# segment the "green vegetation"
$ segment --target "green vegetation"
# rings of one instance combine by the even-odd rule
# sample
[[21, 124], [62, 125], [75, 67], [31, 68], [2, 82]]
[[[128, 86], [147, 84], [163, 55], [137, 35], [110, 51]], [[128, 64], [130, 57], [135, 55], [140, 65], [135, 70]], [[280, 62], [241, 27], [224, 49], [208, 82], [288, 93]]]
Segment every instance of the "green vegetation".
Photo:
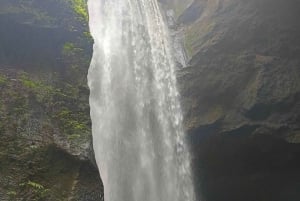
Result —
[[19, 0], [13, 1], [7, 0], [3, 0], [3, 1], [0, 8], [0, 14], [10, 14], [23, 16], [25, 15], [28, 17], [19, 19], [24, 20], [26, 24], [39, 24], [39, 25], [52, 27], [54, 25], [55, 21], [55, 16], [51, 16], [45, 11], [35, 6], [35, 0]]
[[29, 74], [23, 72], [16, 75], [16, 78], [11, 80], [7, 79], [3, 79], [7, 85], [7, 87], [3, 88], [0, 93], [1, 97], [5, 97], [1, 101], [0, 113], [2, 119], [1, 128], [4, 126], [6, 130], [10, 130], [9, 125], [11, 125], [15, 133], [19, 128], [20, 132], [25, 127], [29, 120], [33, 118], [33, 114], [42, 112], [47, 115], [43, 118], [45, 118], [52, 122], [53, 126], [57, 126], [60, 130], [61, 133], [67, 136], [73, 136], [69, 139], [74, 139], [79, 137], [86, 137], [86, 134], [90, 133], [90, 120], [89, 116], [88, 93], [87, 87], [83, 87], [79, 84], [74, 83], [72, 84], [66, 83], [48, 84], [41, 80], [37, 80], [30, 77]]
[[[34, 31], [45, 27], [63, 32], [65, 40], [57, 42], [53, 46], [61, 48], [52, 62], [36, 62], [32, 57], [32, 63], [23, 62], [22, 55], [18, 61], [20, 65], [16, 69], [14, 64], [9, 65], [9, 69], [0, 69], [0, 183], [0, 188], [4, 191], [0, 199], [15, 201], [24, 199], [36, 201], [53, 200], [67, 200], [73, 190], [81, 163], [72, 153], [82, 153], [83, 145], [90, 141], [91, 128], [88, 99], [89, 95], [86, 77], [91, 55], [91, 44], [92, 38], [87, 27], [88, 14], [85, 0], [51, 0], [47, 1], [33, 0], [3, 0], [0, 9], [0, 14], [11, 16], [17, 25], [27, 26]], [[20, 53], [27, 51], [29, 56], [34, 55], [26, 44]]]
[[73, 51], [77, 48], [75, 48], [75, 44], [70, 42], [66, 42], [63, 47], [62, 53], [65, 54], [69, 54], [73, 52], [75, 52]]
[[72, 140], [77, 139], [81, 137], [81, 135], [77, 134], [73, 134], [67, 137], [69, 138], [67, 139]]
[[62, 51], [62, 55], [65, 56], [79, 56], [76, 54], [80, 54], [83, 50], [82, 48], [76, 47], [76, 45], [75, 44], [70, 42], [66, 42], [63, 46]]
[[29, 181], [28, 180], [27, 185], [35, 189], [40, 190], [45, 189], [42, 185], [31, 181]]
[[50, 191], [50, 190], [45, 188], [44, 186], [40, 184], [29, 180], [29, 181], [19, 184], [20, 187], [24, 189], [26, 189], [31, 192], [32, 196], [31, 194], [30, 198], [33, 201], [41, 201], [45, 199], [48, 195]]
[[14, 200], [17, 194], [17, 192], [13, 190], [7, 192], [7, 196], [8, 196], [10, 200]]
[[40, 184], [29, 180], [29, 181], [19, 184], [19, 186], [25, 188], [29, 188], [30, 190], [33, 194], [31, 199], [34, 200], [41, 200], [45, 198], [46, 198], [50, 191], [50, 190], [45, 188], [44, 186]]
[[1, 74], [0, 75], [0, 86], [5, 85], [7, 82], [8, 81], [7, 77]]
[[88, 14], [87, 5], [85, 0], [70, 0], [72, 7], [74, 11], [77, 15], [80, 21], [84, 22], [85, 23], [89, 22], [88, 21]]
[[41, 103], [44, 103], [50, 100], [51, 100], [51, 96], [52, 96], [55, 90], [52, 86], [44, 84], [42, 81], [38, 80], [34, 80], [29, 78], [28, 74], [24, 73], [22, 73], [19, 79], [24, 87], [31, 91], [34, 95], [35, 96], [37, 101]]
[[91, 43], [93, 40], [93, 39], [90, 32], [88, 31], [86, 31], [82, 33], [84, 34], [84, 35], [87, 40]]
[[85, 86], [87, 81], [86, 76], [82, 76], [83, 74], [87, 74], [87, 69], [89, 65], [91, 56], [91, 52], [88, 52], [81, 42], [85, 41], [85, 43], [87, 43], [91, 45], [91, 40], [84, 36], [81, 36], [79, 40], [80, 41], [68, 42], [64, 43], [62, 46], [61, 52], [62, 58], [67, 65], [68, 65], [68, 69], [65, 76], [67, 80], [66, 81], [70, 84], [74, 86], [75, 85]]
[[25, 73], [21, 75], [20, 80], [23, 85], [28, 88], [34, 89], [34, 90], [39, 88], [41, 86], [41, 82], [37, 82], [33, 80], [29, 79], [28, 74], [25, 74]]
[[77, 114], [73, 112], [67, 108], [64, 108], [55, 115], [60, 121], [59, 124], [65, 134], [67, 134], [71, 136], [73, 136], [69, 138], [74, 139], [77, 135], [77, 137], [81, 135], [83, 133], [88, 130], [87, 124], [86, 123], [88, 122], [83, 122], [79, 120], [83, 120], [81, 117], [82, 114], [81, 113]]
[[[90, 122], [88, 98], [89, 92], [86, 82], [86, 74], [89, 61], [86, 52], [77, 47], [76, 43], [66, 43], [63, 47], [66, 74], [62, 75], [56, 72], [41, 73], [40, 75], [30, 72], [27, 73], [21, 70], [9, 70], [0, 72], [0, 113], [0, 187], [5, 188], [5, 199], [13, 201], [22, 198], [29, 200], [43, 201], [48, 199], [53, 200], [63, 200], [68, 197], [77, 174], [78, 165], [69, 167], [66, 161], [75, 159], [67, 159], [63, 158], [58, 164], [53, 165], [52, 153], [46, 147], [53, 143], [53, 139], [58, 135], [59, 141], [69, 146], [65, 149], [79, 150], [81, 144], [89, 141], [90, 137]], [[55, 158], [62, 157], [60, 152]], [[19, 187], [19, 183], [24, 184]], [[8, 181], [15, 181], [12, 183]]]
[[88, 22], [88, 12], [86, 0], [49, 0], [45, 1], [35, 0], [17, 0], [13, 1], [9, 0], [1, 0], [0, 14], [5, 14], [18, 16], [18, 22], [24, 23], [32, 25], [36, 25], [46, 27], [55, 27], [58, 25], [62, 25], [70, 29], [78, 29], [78, 20], [82, 25], [87, 26]]

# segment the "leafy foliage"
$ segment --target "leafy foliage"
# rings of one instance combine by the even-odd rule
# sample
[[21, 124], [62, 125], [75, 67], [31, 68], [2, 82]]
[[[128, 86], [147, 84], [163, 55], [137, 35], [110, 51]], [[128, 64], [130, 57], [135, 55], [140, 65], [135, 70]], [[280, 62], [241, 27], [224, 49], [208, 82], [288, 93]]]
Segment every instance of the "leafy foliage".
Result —
[[[70, 155], [62, 156], [61, 151], [57, 155], [48, 150], [57, 136], [61, 143], [68, 146], [65, 151], [82, 149], [79, 145], [87, 142], [90, 138], [90, 121], [88, 99], [89, 92], [87, 85], [86, 76], [91, 54], [91, 45], [92, 39], [87, 27], [88, 16], [86, 0], [49, 0], [45, 1], [35, 0], [3, 0], [0, 9], [0, 14], [10, 14], [17, 23], [31, 27], [33, 31], [46, 27], [50, 29], [54, 28], [64, 34], [61, 40], [53, 45], [56, 57], [49, 62], [40, 61], [35, 62], [36, 56], [26, 44], [21, 51], [28, 52], [29, 62], [24, 62], [20, 56], [20, 67], [24, 67], [22, 71], [13, 64], [6, 69], [0, 69], [0, 185], [6, 192], [3, 199], [12, 201], [25, 199], [34, 201], [57, 200], [64, 200], [68, 197], [78, 170], [77, 160], [70, 159]], [[28, 16], [23, 18], [20, 16]], [[61, 47], [60, 51], [57, 47]]]
[[89, 22], [88, 21], [88, 16], [87, 5], [85, 0], [70, 0], [71, 2], [72, 7], [74, 11], [77, 15], [80, 20], [85, 23]]
[[19, 186], [25, 189], [26, 188], [31, 192], [31, 196], [30, 196], [32, 201], [41, 201], [45, 199], [48, 195], [50, 192], [50, 190], [45, 188], [44, 186], [36, 182], [30, 181], [29, 179], [29, 181], [19, 184]]
[[75, 44], [70, 42], [66, 42], [63, 47], [62, 50], [62, 55], [65, 56], [74, 56], [80, 54], [83, 50], [82, 48], [76, 47], [76, 45]]
[[10, 200], [14, 200], [17, 194], [17, 192], [13, 190], [11, 190], [6, 193], [8, 196]]

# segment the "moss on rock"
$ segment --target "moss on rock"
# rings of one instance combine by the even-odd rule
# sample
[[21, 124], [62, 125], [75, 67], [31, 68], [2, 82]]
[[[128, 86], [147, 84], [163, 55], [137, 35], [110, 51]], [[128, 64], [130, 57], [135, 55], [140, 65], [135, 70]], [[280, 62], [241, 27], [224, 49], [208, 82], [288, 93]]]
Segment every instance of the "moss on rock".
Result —
[[[7, 28], [0, 31], [0, 43], [4, 45], [0, 51], [0, 116], [0, 197], [5, 200], [39, 200], [44, 201], [49, 200], [68, 200], [73, 199], [77, 201], [100, 200], [103, 190], [98, 171], [94, 164], [94, 160], [91, 147], [91, 127], [88, 101], [89, 93], [86, 76], [92, 51], [92, 42], [87, 24], [87, 11], [85, 1], [57, 0], [47, 0], [43, 1], [33, 0], [28, 1], [16, 0], [3, 0], [0, 5], [0, 25]], [[89, 197], [85, 194], [95, 195]]]

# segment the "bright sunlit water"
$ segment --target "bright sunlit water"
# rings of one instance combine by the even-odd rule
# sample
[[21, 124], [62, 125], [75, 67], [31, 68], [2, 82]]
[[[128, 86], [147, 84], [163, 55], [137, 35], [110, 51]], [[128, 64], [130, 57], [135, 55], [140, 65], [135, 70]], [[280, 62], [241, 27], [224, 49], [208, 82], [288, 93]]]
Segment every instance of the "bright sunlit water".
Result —
[[97, 162], [104, 185], [105, 201], [194, 201], [194, 191], [191, 178], [189, 153], [185, 143], [182, 125], [182, 115], [179, 102], [179, 95], [176, 86], [175, 67], [168, 42], [168, 32], [162, 17], [157, 0], [89, 0], [90, 29], [95, 42], [93, 56], [88, 77], [91, 92], [90, 100], [94, 148]]

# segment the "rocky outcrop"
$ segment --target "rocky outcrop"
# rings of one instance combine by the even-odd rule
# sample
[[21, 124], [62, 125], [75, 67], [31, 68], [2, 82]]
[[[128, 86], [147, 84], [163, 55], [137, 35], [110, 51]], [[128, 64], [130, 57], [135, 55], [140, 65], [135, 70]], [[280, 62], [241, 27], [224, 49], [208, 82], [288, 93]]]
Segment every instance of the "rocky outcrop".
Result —
[[[299, 37], [300, 31], [299, 18], [300, 3], [296, 0], [159, 0], [168, 9], [172, 9], [176, 22], [173, 26], [183, 39], [189, 62], [189, 66], [178, 71], [178, 78], [185, 119], [185, 125], [192, 148], [195, 179], [199, 200], [206, 201], [298, 201], [300, 197], [300, 163], [300, 104], [299, 62], [300, 44]], [[91, 54], [91, 39], [88, 33], [86, 12], [81, 11], [86, 1], [50, 0], [40, 1], [2, 0], [0, 10], [0, 61], [0, 200], [101, 200], [103, 188], [91, 154], [91, 142], [88, 100], [88, 91], [85, 77]]]
[[87, 201], [102, 200], [103, 189], [97, 168], [94, 162], [94, 158], [91, 146], [91, 134], [88, 99], [89, 95], [86, 78], [92, 50], [92, 41], [88, 31], [86, 3], [84, 0], [71, 1], [67, 0], [26, 1], [16, 0], [2, 0], [0, 10], [0, 45], [0, 98], [0, 200], [66, 200]]
[[293, 0], [255, 0], [251, 1], [237, 0], [195, 0], [191, 3], [186, 3], [184, 11], [177, 17], [177, 24], [183, 31], [185, 36], [184, 41], [189, 59], [189, 66], [177, 72], [182, 99], [183, 109], [185, 113], [185, 124], [192, 147], [194, 158], [195, 181], [197, 185], [197, 190], [206, 201], [251, 201], [255, 200], [272, 201], [299, 200], [300, 176], [299, 172], [300, 162], [300, 104], [300, 72], [299, 63], [300, 43], [299, 39], [300, 27], [298, 20], [300, 16], [300, 3]]

